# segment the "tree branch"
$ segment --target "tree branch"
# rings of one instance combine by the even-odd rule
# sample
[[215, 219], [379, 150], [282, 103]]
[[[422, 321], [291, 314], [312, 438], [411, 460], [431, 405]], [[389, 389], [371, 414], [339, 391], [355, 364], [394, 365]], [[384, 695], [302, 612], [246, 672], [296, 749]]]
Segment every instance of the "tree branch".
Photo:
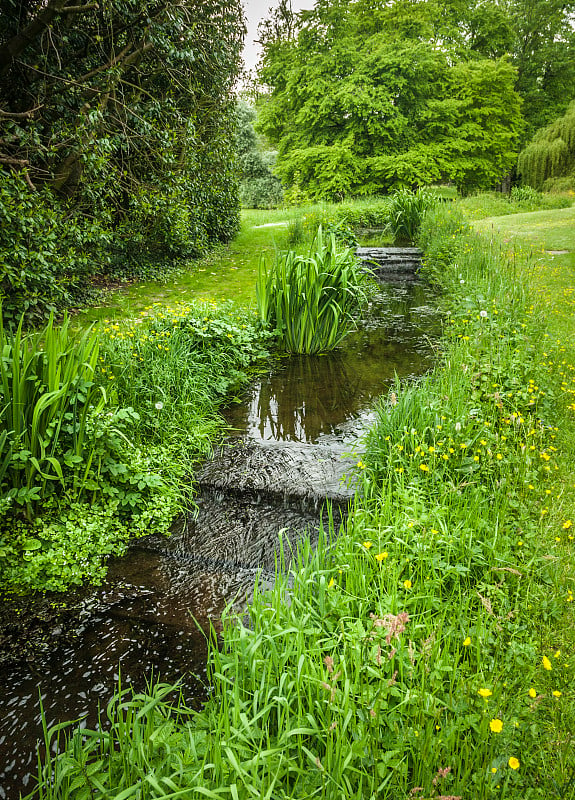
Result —
[[24, 112], [8, 112], [0, 109], [0, 118], [21, 119], [27, 119], [32, 117], [36, 111], [40, 110], [44, 105], [39, 105], [34, 108]]
[[0, 46], [0, 76], [6, 73], [15, 59], [40, 35], [46, 30], [55, 17], [63, 13], [78, 13], [93, 8], [97, 5], [93, 3], [82, 6], [65, 6], [66, 0], [48, 0], [48, 2], [37, 15], [24, 29]]

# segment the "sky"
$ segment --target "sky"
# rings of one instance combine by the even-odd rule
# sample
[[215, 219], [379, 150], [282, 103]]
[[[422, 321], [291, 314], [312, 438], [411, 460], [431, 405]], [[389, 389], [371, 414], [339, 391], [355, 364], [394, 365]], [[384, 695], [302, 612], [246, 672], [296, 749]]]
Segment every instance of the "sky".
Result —
[[[254, 68], [259, 58], [259, 47], [253, 42], [257, 37], [257, 27], [261, 19], [267, 17], [269, 9], [277, 7], [277, 0], [242, 0], [246, 14], [248, 31], [246, 37], [244, 51], [244, 58], [247, 70]], [[292, 7], [295, 12], [312, 9], [314, 5], [314, 0], [292, 0]]]

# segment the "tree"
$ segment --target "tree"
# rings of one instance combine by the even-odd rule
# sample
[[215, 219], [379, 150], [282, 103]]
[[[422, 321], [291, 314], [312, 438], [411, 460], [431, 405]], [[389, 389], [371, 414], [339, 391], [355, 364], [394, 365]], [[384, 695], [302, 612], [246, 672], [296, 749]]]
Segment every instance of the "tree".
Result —
[[277, 153], [265, 148], [255, 131], [254, 124], [256, 117], [256, 111], [244, 102], [240, 101], [237, 105], [237, 130], [236, 135], [240, 172], [240, 198], [243, 206], [250, 208], [268, 208], [277, 206], [283, 201], [283, 188], [280, 180], [272, 171], [275, 164]]
[[459, 25], [465, 31], [471, 50], [491, 57], [509, 56], [517, 71], [515, 87], [523, 101], [522, 110], [526, 123], [522, 141], [528, 141], [536, 130], [561, 115], [566, 109], [575, 84], [575, 29], [573, 22], [575, 11], [575, 0], [508, 0], [504, 4], [493, 0], [469, 0], [468, 6], [459, 9]]
[[495, 184], [514, 163], [521, 121], [519, 96], [514, 92], [515, 71], [505, 58], [494, 60], [467, 53], [463, 59], [457, 34], [448, 47], [436, 5], [398, 0], [390, 5], [382, 0], [318, 0], [313, 10], [301, 14], [297, 39], [264, 41], [264, 53], [259, 75], [270, 91], [260, 99], [260, 128], [279, 151], [277, 173], [290, 184], [297, 173], [304, 189], [314, 198], [378, 192], [402, 186], [414, 187], [440, 180], [454, 180], [463, 190]]
[[530, 143], [520, 154], [518, 162], [518, 170], [524, 182], [538, 190], [544, 188], [544, 182], [554, 178], [572, 178], [575, 182], [575, 101], [572, 101], [565, 115], [537, 132]]
[[162, 253], [172, 256], [200, 253], [212, 240], [228, 239], [236, 229], [238, 216], [237, 183], [233, 149], [234, 109], [232, 90], [239, 69], [244, 28], [241, 0], [0, 0], [0, 168], [7, 182], [15, 171], [26, 178], [30, 192], [48, 187], [67, 211], [104, 227], [123, 261], [130, 246], [132, 257]]

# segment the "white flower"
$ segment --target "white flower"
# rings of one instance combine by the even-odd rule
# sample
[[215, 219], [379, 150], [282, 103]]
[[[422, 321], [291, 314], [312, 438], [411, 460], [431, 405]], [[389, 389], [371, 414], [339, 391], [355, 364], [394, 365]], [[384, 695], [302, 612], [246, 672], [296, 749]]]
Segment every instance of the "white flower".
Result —
[[155, 408], [158, 410], [162, 410], [164, 405], [163, 402], [159, 401], [155, 403]]
[[462, 278], [460, 281], [460, 285], [461, 284], [463, 285], [465, 282], [464, 278], [463, 280]]
[[488, 314], [486, 310], [481, 310], [480, 313], [480, 317], [485, 318], [487, 318]]
[[461, 430], [461, 424], [460, 422], [456, 422], [455, 425], [455, 431], [458, 432]]

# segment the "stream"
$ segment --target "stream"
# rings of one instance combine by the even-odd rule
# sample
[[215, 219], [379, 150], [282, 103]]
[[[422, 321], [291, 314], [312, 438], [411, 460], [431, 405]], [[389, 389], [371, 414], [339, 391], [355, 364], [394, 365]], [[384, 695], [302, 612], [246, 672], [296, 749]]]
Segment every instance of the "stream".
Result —
[[0, 800], [14, 800], [33, 789], [37, 763], [36, 744], [42, 736], [39, 699], [41, 695], [48, 726], [62, 720], [83, 720], [82, 725], [95, 725], [98, 706], [105, 707], [118, 680], [141, 691], [152, 677], [172, 683], [184, 675], [183, 690], [190, 705], [199, 707], [206, 697], [206, 641], [203, 633], [212, 624], [217, 628], [222, 610], [232, 602], [239, 608], [248, 601], [256, 579], [260, 585], [272, 585], [280, 530], [288, 553], [306, 530], [314, 538], [322, 518], [326, 518], [325, 499], [331, 500], [336, 519], [343, 517], [354, 487], [344, 477], [351, 474], [358, 459], [358, 439], [374, 419], [373, 405], [378, 396], [388, 391], [395, 377], [419, 376], [433, 364], [431, 341], [438, 331], [438, 317], [430, 290], [416, 279], [417, 251], [410, 248], [359, 248], [360, 257], [369, 261], [381, 284], [360, 330], [350, 335], [336, 352], [320, 356], [295, 356], [276, 360], [247, 387], [242, 402], [224, 410], [231, 434], [196, 476], [200, 486], [197, 515], [177, 522], [170, 538], [152, 534], [133, 543], [125, 557], [112, 561], [105, 586], [84, 591], [67, 623], [50, 628], [47, 646], [0, 666]]

